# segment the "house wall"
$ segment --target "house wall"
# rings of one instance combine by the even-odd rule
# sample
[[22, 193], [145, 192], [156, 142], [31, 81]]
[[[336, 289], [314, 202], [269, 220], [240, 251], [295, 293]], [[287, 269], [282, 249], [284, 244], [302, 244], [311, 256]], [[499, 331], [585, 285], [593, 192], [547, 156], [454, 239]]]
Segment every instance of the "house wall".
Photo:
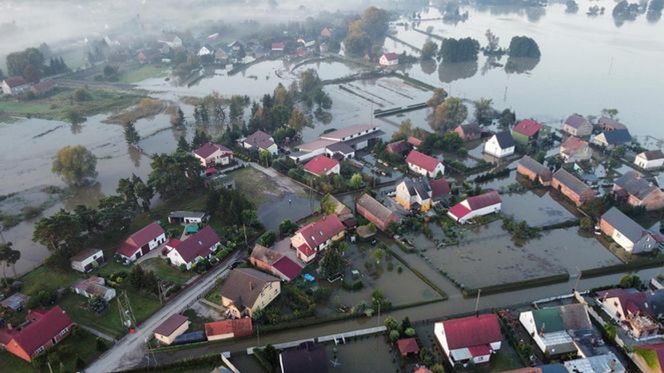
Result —
[[398, 222], [399, 220], [393, 212], [390, 216], [384, 221], [373, 215], [372, 213], [362, 206], [358, 204], [356, 207], [358, 213], [377, 226], [381, 231], [385, 231], [391, 222]]
[[563, 152], [563, 148], [561, 146], [560, 154], [561, 158], [567, 163], [578, 162], [588, 160], [592, 158], [592, 150], [589, 146], [585, 146], [580, 150], [572, 154], [567, 154]]
[[266, 262], [250, 256], [249, 260], [252, 265], [258, 269], [269, 272], [273, 272], [273, 267]]
[[538, 176], [536, 173], [520, 164], [518, 164], [516, 170], [518, 174], [522, 175], [528, 179], [532, 181], [533, 181], [537, 180]]
[[451, 363], [453, 360], [450, 355], [451, 351], [449, 349], [446, 338], [446, 334], [442, 322], [437, 322], [434, 326], [434, 335], [439, 345]]
[[[22, 359], [29, 362], [34, 358], [42, 353], [47, 350], [55, 344], [59, 343], [63, 339], [71, 332], [71, 325], [62, 330], [50, 339], [42, 346], [31, 356], [13, 339], [6, 345], [5, 349], [9, 352]], [[55, 343], [52, 341], [55, 340]]]
[[155, 338], [161, 342], [162, 343], [168, 345], [172, 344], [175, 339], [189, 329], [190, 321], [187, 320], [171, 334], [167, 336], [156, 333], [154, 333]]
[[395, 199], [399, 204], [405, 208], [405, 209], [410, 210], [411, 206], [411, 197], [409, 193], [405, 184], [406, 183], [400, 183], [396, 188], [396, 192]]
[[648, 170], [650, 169], [659, 168], [663, 166], [664, 166], [664, 159], [646, 160], [645, 157], [637, 156], [634, 163], [641, 168]]
[[521, 133], [517, 132], [512, 132], [512, 136], [515, 141], [522, 144], [527, 144], [530, 140], [531, 139], [527, 136]]
[[514, 146], [504, 149], [500, 147], [497, 140], [495, 136], [489, 140], [485, 143], [484, 152], [495, 157], [500, 158], [508, 156], [514, 154], [514, 150], [515, 150]]
[[428, 171], [412, 163], [408, 163], [408, 166], [410, 170], [421, 175], [426, 176], [428, 175]]
[[281, 285], [280, 281], [272, 281], [267, 284], [263, 289], [251, 308], [252, 316], [254, 311], [255, 312], [268, 306], [280, 293], [281, 289]]
[[574, 191], [562, 184], [555, 178], [552, 181], [551, 186], [555, 189], [559, 191], [566, 196], [566, 197], [574, 202], [576, 206], [580, 206], [586, 201], [594, 198], [594, 193], [591, 189], [589, 192], [585, 192], [585, 195], [577, 195]]
[[86, 272], [92, 269], [94, 265], [93, 263], [99, 260], [100, 264], [104, 262], [104, 256], [102, 251], [98, 251], [98, 252], [87, 258], [82, 261], [71, 261], [71, 268], [80, 272]]
[[231, 333], [220, 334], [212, 336], [207, 336], [207, 340], [210, 341], [214, 341], [221, 340], [230, 339], [234, 337], [234, 333], [231, 332]]
[[191, 263], [189, 263], [185, 262], [178, 252], [173, 248], [168, 252], [167, 256], [170, 260], [171, 261], [171, 265], [178, 267], [184, 264], [187, 268], [187, 270], [191, 269]]
[[650, 234], [645, 234], [639, 241], [634, 244], [632, 251], [633, 253], [637, 253], [651, 251], [655, 249], [658, 245], [658, 244]]
[[586, 123], [577, 129], [566, 124], [563, 125], [563, 131], [564, 131], [574, 136], [582, 137], [585, 136], [589, 136], [592, 132], [592, 125], [588, 123]]
[[462, 224], [464, 224], [469, 220], [470, 220], [475, 217], [480, 216], [487, 215], [492, 213], [499, 212], [501, 209], [501, 203], [498, 203], [493, 205], [489, 206], [469, 212], [466, 216], [462, 217], [458, 222]]
[[543, 353], [546, 352], [546, 346], [544, 342], [540, 336], [536, 326], [532, 312], [528, 311], [529, 312], [522, 312], [519, 317], [519, 321], [526, 330], [538, 347]]
[[664, 207], [664, 193], [659, 189], [657, 189], [651, 193], [640, 202], [645, 206], [646, 210], [651, 211], [660, 209]]

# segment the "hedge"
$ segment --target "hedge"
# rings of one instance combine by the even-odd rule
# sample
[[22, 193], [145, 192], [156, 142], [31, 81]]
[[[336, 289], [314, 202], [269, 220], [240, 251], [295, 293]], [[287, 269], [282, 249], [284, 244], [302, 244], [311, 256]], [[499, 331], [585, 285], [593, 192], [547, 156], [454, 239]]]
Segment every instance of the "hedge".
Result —
[[581, 275], [583, 278], [596, 277], [607, 275], [616, 274], [624, 272], [629, 272], [642, 269], [652, 268], [664, 265], [664, 258], [657, 258], [650, 260], [645, 259], [634, 261], [627, 263], [622, 263], [610, 266], [581, 270]]
[[222, 364], [221, 354], [216, 353], [215, 354], [207, 355], [200, 357], [189, 359], [184, 360], [168, 364], [156, 366], [149, 366], [130, 369], [124, 372], [136, 372], [159, 371], [168, 369], [189, 368], [193, 368], [206, 366], [213, 365], [217, 366]]
[[388, 248], [388, 252], [403, 264], [407, 268], [412, 271], [415, 275], [437, 292], [444, 300], [448, 299], [448, 295], [440, 288], [432, 282], [420, 272], [412, 267], [409, 263], [396, 253], [392, 250]]
[[519, 290], [564, 282], [568, 281], [570, 277], [568, 273], [564, 273], [527, 280], [495, 285], [491, 285], [479, 288], [467, 288], [462, 290], [464, 297], [471, 297], [477, 295], [479, 289], [483, 295], [486, 295]]

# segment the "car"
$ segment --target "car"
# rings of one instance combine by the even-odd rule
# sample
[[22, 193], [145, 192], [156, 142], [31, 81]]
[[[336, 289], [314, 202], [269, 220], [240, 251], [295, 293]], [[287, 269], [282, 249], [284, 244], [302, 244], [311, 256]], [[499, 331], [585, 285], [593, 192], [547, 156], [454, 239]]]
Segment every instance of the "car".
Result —
[[232, 269], [234, 269], [239, 266], [245, 263], [243, 262], [245, 261], [237, 261], [233, 263], [232, 263], [230, 267]]

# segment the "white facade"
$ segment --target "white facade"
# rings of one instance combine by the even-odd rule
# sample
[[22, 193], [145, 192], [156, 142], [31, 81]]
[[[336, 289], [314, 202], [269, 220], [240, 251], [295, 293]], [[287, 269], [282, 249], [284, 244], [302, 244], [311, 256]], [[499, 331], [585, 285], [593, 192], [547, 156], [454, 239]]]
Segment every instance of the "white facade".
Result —
[[465, 364], [472, 360], [474, 364], [489, 362], [492, 353], [501, 349], [501, 341], [499, 341], [490, 343], [491, 353], [486, 355], [476, 356], [474, 358], [468, 348], [461, 348], [450, 350], [448, 345], [443, 323], [438, 321], [434, 326], [434, 335], [448, 359], [452, 364], [457, 363]]
[[98, 264], [101, 262], [104, 262], [104, 255], [102, 250], [97, 250], [86, 258], [78, 260], [71, 260], [71, 268], [77, 271], [85, 273], [91, 270]]
[[212, 50], [207, 48], [207, 47], [204, 46], [200, 48], [198, 52], [198, 56], [207, 56], [212, 54], [213, 52]]
[[388, 59], [386, 55], [384, 54], [380, 57], [379, 62], [379, 64], [382, 66], [395, 66], [399, 64], [398, 58], [394, 59]]
[[663, 167], [664, 165], [664, 158], [658, 159], [647, 160], [644, 154], [645, 153], [641, 153], [636, 156], [634, 163], [639, 167], [643, 169], [648, 170]]
[[166, 241], [166, 235], [167, 234], [163, 233], [155, 238], [149, 241], [147, 245], [148, 251], [143, 253], [142, 252], [142, 248], [137, 248], [133, 255], [126, 257], [120, 253], [120, 255], [125, 258], [129, 261], [132, 262], [144, 255], [153, 250]]
[[445, 168], [443, 164], [440, 160], [433, 171], [429, 171], [421, 167], [416, 164], [408, 162], [408, 166], [410, 170], [423, 176], [427, 176], [431, 178], [436, 178], [439, 173], [444, 176]]
[[501, 158], [509, 156], [514, 154], [515, 150], [515, 146], [513, 146], [503, 149], [500, 145], [495, 135], [485, 143], [484, 148], [484, 153], [488, 154], [497, 158]]
[[[480, 209], [472, 210], [464, 216], [459, 218], [458, 219], [459, 224], [464, 224], [468, 221], [476, 217], [490, 214], [500, 212], [502, 203], [497, 203], [492, 205], [481, 208]], [[467, 199], [460, 203], [469, 209]], [[449, 212], [448, 213], [449, 216], [456, 220], [457, 217]]]
[[194, 258], [189, 262], [185, 261], [178, 251], [178, 250], [174, 248], [170, 248], [170, 250], [167, 255], [172, 265], [178, 267], [182, 265], [186, 266], [187, 270], [190, 270], [194, 264], [206, 258], [209, 258], [212, 253], [221, 245], [218, 242], [211, 246], [208, 253], [205, 257], [200, 256], [200, 255]]
[[155, 338], [164, 344], [168, 345], [172, 344], [177, 337], [181, 335], [187, 330], [188, 330], [190, 323], [191, 322], [187, 320], [185, 322], [169, 335], [163, 335], [155, 332], [154, 335]]
[[591, 126], [593, 125], [588, 122], [587, 122], [577, 128], [573, 127], [567, 124], [564, 124], [562, 130], [567, 133], [574, 136], [580, 137], [589, 136], [592, 132], [593, 127]]
[[592, 157], [592, 149], [586, 145], [577, 151], [571, 154], [566, 154], [561, 146], [559, 154], [565, 163], [579, 162], [581, 161], [590, 160]]
[[28, 89], [30, 85], [26, 84], [22, 85], [13, 87], [13, 88], [8, 85], [6, 81], [2, 81], [2, 90], [4, 94], [9, 95], [15, 95], [20, 93]]
[[[269, 146], [270, 147], [264, 148], [257, 148], [260, 150], [266, 150], [271, 153], [269, 154], [276, 155], [278, 152], [278, 147], [276, 143], [274, 143]], [[254, 148], [252, 145], [244, 141], [242, 143], [243, 148], [250, 149]]]
[[625, 250], [631, 253], [639, 253], [644, 252], [651, 251], [656, 248], [658, 244], [653, 237], [649, 234], [645, 234], [636, 242], [631, 241], [630, 239], [614, 228], [611, 238]]
[[204, 158], [195, 153], [193, 153], [196, 158], [200, 161], [203, 167], [208, 167], [213, 166], [218, 164], [223, 166], [229, 164], [233, 157], [232, 153], [221, 151], [223, 150], [219, 149], [206, 158]]
[[574, 342], [570, 335], [565, 331], [559, 331], [548, 333], [541, 333], [537, 329], [532, 311], [525, 312], [522, 312], [519, 317], [519, 321], [531, 336], [542, 353], [550, 353], [554, 356], [556, 353], [556, 346], [568, 346], [575, 343]]

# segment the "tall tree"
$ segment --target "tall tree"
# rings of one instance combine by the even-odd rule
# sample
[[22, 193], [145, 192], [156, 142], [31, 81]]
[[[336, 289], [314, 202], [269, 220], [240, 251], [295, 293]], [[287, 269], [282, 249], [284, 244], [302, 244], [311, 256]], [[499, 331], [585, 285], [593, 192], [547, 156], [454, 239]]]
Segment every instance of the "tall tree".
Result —
[[52, 172], [61, 176], [64, 182], [71, 186], [80, 186], [85, 184], [97, 176], [96, 168], [97, 160], [96, 156], [83, 146], [79, 145], [72, 146], [70, 145], [63, 148], [58, 151], [52, 165]]
[[190, 149], [189, 145], [184, 135], [181, 135], [178, 140], [177, 148], [177, 152], [178, 151], [188, 152]]
[[12, 243], [8, 241], [5, 245], [8, 247], [6, 256], [4, 256], [7, 266], [12, 266], [13, 278], [17, 280], [17, 274], [15, 266], [15, 264], [20, 260], [21, 256], [21, 252], [18, 250], [14, 250], [12, 247]]
[[184, 191], [196, 188], [202, 186], [203, 180], [201, 175], [202, 167], [199, 161], [195, 157], [190, 154], [181, 152], [176, 152], [172, 154], [161, 154], [153, 155], [151, 165], [152, 169], [148, 181], [148, 185], [154, 188], [162, 197], [166, 199], [182, 193]]
[[288, 121], [288, 126], [296, 130], [297, 131], [301, 131], [308, 123], [307, 117], [300, 110], [296, 108], [292, 108], [291, 114]]
[[154, 188], [151, 186], [145, 183], [138, 177], [138, 181], [134, 180], [134, 190], [136, 195], [141, 201], [141, 206], [145, 212], [150, 211], [150, 205], [151, 201], [154, 196]]
[[481, 98], [474, 102], [475, 118], [478, 123], [482, 125], [490, 125], [493, 120], [496, 116], [496, 112], [492, 105], [493, 103], [491, 99], [485, 98]]
[[140, 141], [140, 136], [137, 131], [135, 127], [134, 121], [128, 121], [125, 126], [124, 133], [125, 138], [126, 142], [130, 145], [137, 145]]
[[430, 121], [430, 124], [433, 129], [439, 131], [444, 132], [462, 123], [467, 118], [467, 108], [459, 98], [453, 97], [449, 97], [441, 104], [436, 107]]
[[421, 49], [421, 52], [420, 56], [422, 60], [429, 60], [433, 59], [436, 54], [438, 50], [438, 45], [434, 42], [430, 40], [426, 40]]
[[435, 89], [434, 89], [432, 97], [427, 101], [427, 105], [430, 107], [435, 108], [442, 103], [443, 103], [446, 98], [447, 98], [448, 94], [443, 88], [437, 88]]
[[77, 218], [72, 214], [64, 210], [62, 210], [49, 217], [44, 217], [36, 222], [32, 240], [45, 246], [50, 250], [54, 252], [64, 248], [76, 245], [80, 238], [81, 227]]

